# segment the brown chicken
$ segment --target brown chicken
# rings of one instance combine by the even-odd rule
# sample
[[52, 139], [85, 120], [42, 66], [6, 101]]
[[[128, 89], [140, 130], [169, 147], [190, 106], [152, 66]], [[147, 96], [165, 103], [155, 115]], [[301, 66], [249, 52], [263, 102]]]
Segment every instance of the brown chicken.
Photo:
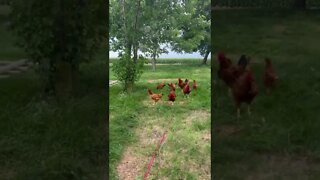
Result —
[[176, 83], [168, 83], [169, 88], [170, 90], [174, 90], [175, 92], [176, 87]]
[[251, 70], [246, 70], [240, 77], [236, 79], [236, 80], [232, 85], [232, 92], [235, 103], [237, 110], [237, 117], [239, 120], [240, 116], [240, 107], [242, 103], [247, 103], [248, 105], [248, 112], [249, 116], [251, 114], [250, 109], [250, 105], [253, 100], [258, 93], [257, 85], [256, 85], [255, 81], [254, 76]]
[[220, 65], [218, 72], [218, 77], [223, 80], [228, 87], [231, 88], [232, 85], [239, 76], [244, 72], [249, 61], [247, 57], [244, 55], [241, 56], [238, 62], [238, 65], [233, 65], [231, 60], [226, 57], [224, 53], [219, 53], [218, 56], [219, 65]]
[[163, 94], [163, 93], [158, 94], [154, 93], [149, 89], [148, 88], [148, 93], [151, 98], [154, 102], [154, 104], [152, 105], [154, 105], [162, 98]]
[[156, 88], [158, 89], [162, 89], [165, 85], [164, 83], [159, 83]]
[[278, 81], [278, 76], [276, 74], [274, 70], [270, 59], [268, 58], [266, 58], [265, 61], [266, 65], [265, 67], [264, 80], [264, 84], [268, 94], [268, 91], [269, 93], [270, 88], [274, 88], [276, 84], [277, 79]]
[[197, 90], [197, 84], [195, 80], [193, 80], [193, 90]]
[[189, 82], [184, 86], [183, 91], [184, 96], [188, 95], [187, 96], [188, 98], [191, 91], [191, 89], [189, 83]]
[[179, 78], [178, 81], [179, 81], [178, 84], [181, 89], [183, 89], [185, 85], [185, 84], [181, 78]]
[[172, 106], [173, 105], [176, 98], [175, 90], [171, 89], [169, 94], [168, 97], [169, 103], [170, 101]]

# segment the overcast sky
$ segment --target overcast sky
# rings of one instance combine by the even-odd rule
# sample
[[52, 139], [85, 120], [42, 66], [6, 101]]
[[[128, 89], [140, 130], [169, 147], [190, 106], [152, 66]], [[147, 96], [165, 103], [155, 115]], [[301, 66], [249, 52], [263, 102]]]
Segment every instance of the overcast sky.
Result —
[[[171, 51], [170, 50], [168, 54], [162, 54], [158, 57], [161, 58], [202, 58], [202, 57], [199, 52], [195, 53], [183, 54], [179, 54], [175, 52]], [[118, 57], [118, 53], [117, 53], [113, 51], [109, 51], [109, 58], [114, 58]], [[207, 58], [210, 58], [210, 54], [209, 57]]]

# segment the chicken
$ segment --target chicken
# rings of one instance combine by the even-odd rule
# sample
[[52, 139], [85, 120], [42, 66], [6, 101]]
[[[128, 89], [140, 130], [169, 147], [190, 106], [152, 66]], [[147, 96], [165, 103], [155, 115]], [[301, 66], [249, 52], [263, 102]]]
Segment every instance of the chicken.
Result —
[[176, 87], [176, 83], [168, 83], [169, 88], [170, 90], [174, 90], [175, 92]]
[[188, 97], [191, 91], [191, 89], [189, 83], [189, 82], [184, 86], [183, 90], [183, 94], [186, 96], [187, 94], [187, 98]]
[[163, 93], [158, 94], [154, 93], [149, 89], [148, 88], [148, 93], [151, 98], [154, 102], [154, 104], [152, 105], [154, 105], [162, 98], [163, 94]]
[[171, 105], [173, 105], [176, 98], [175, 90], [171, 89], [169, 95], [168, 94], [168, 99], [171, 103]]
[[233, 65], [230, 59], [227, 58], [224, 53], [220, 53], [218, 54], [219, 68], [218, 73], [218, 77], [223, 80], [230, 89], [238, 77], [240, 77], [244, 72], [249, 61], [247, 57], [244, 55], [241, 56], [238, 62], [238, 65]]
[[178, 81], [179, 81], [178, 84], [181, 89], [183, 89], [185, 85], [185, 84], [181, 78], [179, 78]]
[[156, 88], [158, 89], [162, 89], [165, 85], [164, 83], [159, 83]]
[[196, 90], [197, 88], [197, 84], [195, 80], [193, 80], [193, 90]]
[[275, 86], [277, 79], [278, 81], [278, 76], [276, 74], [274, 70], [270, 59], [268, 58], [265, 59], [266, 67], [265, 65], [264, 81], [265, 88], [267, 89], [267, 92], [269, 92], [270, 88], [276, 87]]
[[237, 110], [237, 117], [239, 120], [240, 116], [240, 107], [243, 102], [248, 104], [248, 112], [249, 116], [251, 114], [250, 109], [250, 105], [253, 100], [258, 93], [257, 84], [256, 86], [255, 80], [253, 74], [251, 70], [246, 70], [241, 76], [237, 78], [235, 82], [232, 85], [232, 92], [235, 103]]

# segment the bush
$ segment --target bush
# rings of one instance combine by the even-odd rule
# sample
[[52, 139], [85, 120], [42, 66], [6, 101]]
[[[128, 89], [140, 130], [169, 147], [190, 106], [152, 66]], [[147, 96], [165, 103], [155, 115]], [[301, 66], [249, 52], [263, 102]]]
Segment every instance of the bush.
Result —
[[116, 78], [124, 85], [124, 91], [129, 92], [132, 90], [134, 82], [138, 81], [141, 76], [143, 72], [143, 66], [147, 59], [142, 56], [141, 55], [136, 63], [135, 63], [131, 57], [127, 54], [125, 54], [120, 56], [120, 58], [114, 61], [112, 66], [112, 70], [115, 74]]

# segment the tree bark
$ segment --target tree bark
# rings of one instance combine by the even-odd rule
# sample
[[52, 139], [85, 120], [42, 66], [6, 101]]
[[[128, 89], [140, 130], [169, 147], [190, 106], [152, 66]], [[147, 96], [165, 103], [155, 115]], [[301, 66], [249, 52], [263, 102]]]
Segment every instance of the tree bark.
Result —
[[[139, 43], [136, 38], [136, 35], [135, 35], [133, 39], [133, 60], [135, 64], [137, 63], [138, 55], [138, 49]], [[141, 1], [139, 0], [138, 1], [138, 5], [135, 18], [134, 30], [135, 34], [136, 34], [137, 34], [138, 18], [140, 10]]]
[[154, 53], [152, 56], [152, 65], [153, 71], [156, 71], [156, 56]]

